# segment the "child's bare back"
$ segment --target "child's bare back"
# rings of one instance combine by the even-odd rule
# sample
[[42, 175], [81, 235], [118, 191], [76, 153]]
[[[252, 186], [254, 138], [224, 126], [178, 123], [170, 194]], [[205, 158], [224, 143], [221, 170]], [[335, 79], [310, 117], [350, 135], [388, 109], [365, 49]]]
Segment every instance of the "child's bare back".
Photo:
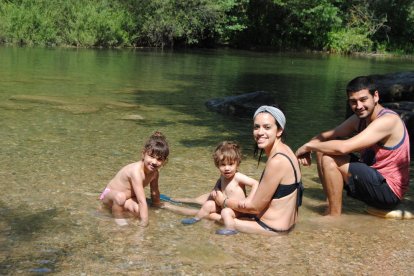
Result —
[[115, 190], [119, 192], [123, 192], [128, 198], [135, 197], [135, 194], [133, 188], [133, 184], [141, 185], [145, 188], [156, 174], [154, 173], [151, 175], [145, 175], [143, 168], [143, 161], [139, 161], [127, 165], [122, 168], [114, 177], [107, 186], [110, 190]]

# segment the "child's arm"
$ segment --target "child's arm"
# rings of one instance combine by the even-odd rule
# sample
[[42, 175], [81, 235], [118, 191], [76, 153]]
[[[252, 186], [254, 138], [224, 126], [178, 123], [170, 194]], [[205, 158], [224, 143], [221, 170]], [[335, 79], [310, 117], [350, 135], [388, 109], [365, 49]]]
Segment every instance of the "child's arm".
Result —
[[140, 226], [146, 227], [148, 224], [148, 207], [147, 203], [143, 184], [143, 180], [137, 175], [133, 176], [132, 176], [131, 180], [133, 188], [134, 191], [136, 196], [137, 202], [139, 206]]
[[247, 198], [249, 198], [253, 197], [258, 187], [259, 182], [256, 180], [243, 174], [239, 173], [238, 174], [238, 182], [241, 184], [245, 185], [250, 186], [251, 189], [249, 194]]
[[153, 180], [150, 183], [150, 194], [151, 198], [152, 206], [157, 207], [162, 207], [165, 205], [161, 202], [160, 197], [159, 187], [158, 184], [159, 174], [157, 173]]

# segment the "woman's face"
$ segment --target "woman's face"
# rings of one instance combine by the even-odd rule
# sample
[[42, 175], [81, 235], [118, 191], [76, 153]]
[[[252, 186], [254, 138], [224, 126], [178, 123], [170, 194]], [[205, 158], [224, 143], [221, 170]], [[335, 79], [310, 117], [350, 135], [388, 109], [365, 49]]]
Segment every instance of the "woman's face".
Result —
[[254, 119], [253, 134], [255, 140], [257, 144], [259, 149], [264, 149], [268, 147], [272, 147], [277, 138], [281, 138], [280, 137], [282, 130], [277, 127], [275, 119], [272, 115], [266, 112], [259, 113]]

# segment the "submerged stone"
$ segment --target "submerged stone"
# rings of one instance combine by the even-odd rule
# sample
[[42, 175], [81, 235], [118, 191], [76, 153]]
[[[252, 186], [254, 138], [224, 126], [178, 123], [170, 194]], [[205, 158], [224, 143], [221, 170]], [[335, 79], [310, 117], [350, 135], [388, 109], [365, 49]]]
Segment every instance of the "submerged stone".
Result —
[[98, 112], [100, 110], [99, 108], [95, 106], [85, 105], [64, 105], [56, 107], [61, 110], [67, 111], [73, 114], [86, 114]]
[[138, 108], [139, 106], [137, 104], [124, 102], [116, 101], [108, 101], [103, 103], [109, 108]]
[[130, 120], [135, 121], [144, 120], [144, 117], [140, 116], [142, 115], [134, 114], [130, 114], [132, 115], [127, 115], [121, 118], [121, 120]]
[[209, 100], [205, 104], [207, 108], [211, 110], [222, 114], [235, 116], [240, 117], [252, 117], [254, 113], [257, 108], [263, 105], [274, 105], [275, 101], [270, 93], [263, 91], [257, 91], [255, 92], [249, 93], [221, 98], [217, 98]]
[[62, 99], [58, 97], [48, 96], [28, 95], [16, 95], [9, 98], [10, 100], [19, 101], [36, 103], [47, 104], [59, 105], [63, 104], [67, 104], [69, 102], [62, 100]]

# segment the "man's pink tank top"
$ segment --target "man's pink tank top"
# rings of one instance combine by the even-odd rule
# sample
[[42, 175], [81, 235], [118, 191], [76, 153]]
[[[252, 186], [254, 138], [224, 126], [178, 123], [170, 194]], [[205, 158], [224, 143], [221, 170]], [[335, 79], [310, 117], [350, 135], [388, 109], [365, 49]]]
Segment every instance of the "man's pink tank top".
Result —
[[[409, 136], [406, 128], [404, 124], [404, 135], [401, 141], [396, 145], [392, 147], [386, 147], [377, 143], [364, 151], [363, 150], [362, 157], [368, 151], [375, 152], [375, 159], [373, 160], [373, 164], [368, 164], [373, 168], [377, 170], [386, 180], [391, 189], [399, 199], [402, 199], [405, 193], [408, 189], [409, 183], [410, 148]], [[391, 110], [383, 108], [378, 114], [377, 118], [385, 114], [394, 114], [398, 116], [398, 114]]]

